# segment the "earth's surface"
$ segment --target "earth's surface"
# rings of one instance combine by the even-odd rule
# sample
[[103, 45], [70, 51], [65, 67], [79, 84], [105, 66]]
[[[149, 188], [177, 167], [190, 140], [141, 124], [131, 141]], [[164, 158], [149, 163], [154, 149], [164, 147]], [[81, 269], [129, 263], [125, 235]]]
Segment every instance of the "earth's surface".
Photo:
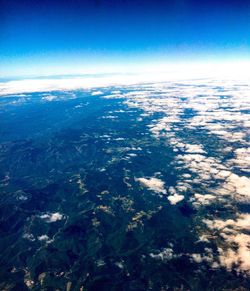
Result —
[[0, 290], [6, 290], [137, 290], [250, 290], [250, 101], [250, 84], [235, 82], [220, 82], [216, 80], [195, 80], [191, 82], [172, 82], [108, 87], [85, 90], [42, 92], [0, 96]]

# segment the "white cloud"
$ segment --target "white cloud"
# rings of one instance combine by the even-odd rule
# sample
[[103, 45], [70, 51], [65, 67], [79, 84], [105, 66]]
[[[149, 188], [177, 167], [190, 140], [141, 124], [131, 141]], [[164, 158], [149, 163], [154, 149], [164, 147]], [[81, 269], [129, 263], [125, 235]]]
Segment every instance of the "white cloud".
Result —
[[166, 198], [169, 200], [169, 201], [171, 205], [175, 205], [176, 204], [184, 199], [184, 195], [176, 194], [172, 195], [171, 195]]
[[63, 215], [58, 212], [54, 213], [49, 213], [41, 215], [40, 218], [45, 220], [47, 222], [52, 223], [50, 222], [55, 222], [63, 219]]
[[45, 234], [40, 236], [39, 236], [36, 238], [40, 241], [46, 242], [46, 244], [49, 244], [53, 242], [53, 239], [51, 239]]
[[200, 194], [196, 193], [195, 195], [194, 193], [194, 200], [193, 204], [194, 206], [199, 205], [208, 205], [212, 202], [216, 200], [216, 196], [209, 194]]
[[28, 233], [24, 233], [23, 236], [24, 239], [27, 239], [31, 241], [35, 241], [35, 238], [33, 234]]
[[49, 95], [42, 97], [42, 100], [51, 101], [52, 101], [58, 98], [57, 96]]
[[38, 240], [43, 241], [48, 241], [49, 239], [50, 238], [46, 235], [42, 235], [38, 237]]
[[250, 237], [249, 233], [250, 229], [250, 214], [238, 214], [236, 219], [232, 219], [222, 220], [216, 219], [212, 220], [206, 219], [203, 220], [208, 227], [211, 231], [217, 230], [220, 237], [228, 243], [226, 244], [222, 244], [221, 247], [218, 247], [220, 264], [230, 270], [234, 268], [239, 272], [247, 272], [250, 276]]
[[178, 256], [176, 254], [175, 255], [172, 248], [166, 248], [164, 249], [160, 252], [156, 253], [157, 254], [151, 253], [149, 254], [151, 258], [158, 260], [164, 261], [168, 261]]
[[90, 94], [93, 96], [95, 96], [103, 94], [103, 92], [101, 91], [94, 91]]
[[217, 262], [215, 260], [213, 253], [211, 249], [206, 248], [204, 254], [201, 254], [197, 253], [191, 254], [191, 257], [193, 261], [199, 264], [205, 262], [212, 266], [214, 268], [219, 266]]
[[163, 181], [157, 178], [153, 177], [149, 178], [135, 178], [135, 182], [136, 181], [140, 182], [141, 185], [145, 187], [149, 188], [149, 190], [159, 193], [166, 194], [167, 192], [165, 188], [164, 189], [165, 183]]

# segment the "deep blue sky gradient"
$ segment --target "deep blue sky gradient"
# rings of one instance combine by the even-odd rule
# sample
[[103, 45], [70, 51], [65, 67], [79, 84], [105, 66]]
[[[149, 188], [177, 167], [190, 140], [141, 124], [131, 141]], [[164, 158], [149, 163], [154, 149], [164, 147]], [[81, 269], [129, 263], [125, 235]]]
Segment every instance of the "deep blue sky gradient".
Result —
[[17, 0], [0, 0], [0, 75], [6, 75], [39, 74], [39, 69], [45, 74], [48, 67], [48, 74], [53, 72], [53, 67], [67, 70], [74, 73], [74, 68], [85, 68], [116, 64], [121, 65], [128, 63], [134, 63], [170, 61], [234, 58], [244, 59], [250, 57], [250, 1], [241, 0], [235, 1], [230, 0], [214, 1], [174, 0], [170, 1], [158, 0], [153, 1], [141, 0], [95, 0], [89, 1]]

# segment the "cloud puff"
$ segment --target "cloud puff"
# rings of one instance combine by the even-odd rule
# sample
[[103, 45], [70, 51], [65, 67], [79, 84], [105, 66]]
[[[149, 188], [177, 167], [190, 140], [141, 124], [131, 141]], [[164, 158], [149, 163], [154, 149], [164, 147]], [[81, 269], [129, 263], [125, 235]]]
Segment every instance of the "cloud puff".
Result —
[[213, 253], [213, 250], [210, 248], [205, 248], [204, 251], [204, 253], [200, 254], [201, 253], [196, 253], [189, 255], [193, 261], [199, 264], [204, 262], [207, 263], [214, 269], [218, 268], [220, 266]]
[[49, 244], [53, 242], [53, 239], [50, 239], [45, 233], [44, 235], [38, 236], [37, 239], [42, 242], [46, 242], [44, 243]]
[[225, 183], [232, 187], [232, 188], [234, 187], [236, 195], [235, 195], [238, 200], [248, 202], [250, 202], [250, 180], [248, 177], [242, 176], [237, 175], [232, 173], [232, 174], [228, 176]]
[[35, 238], [33, 234], [28, 233], [24, 233], [23, 236], [24, 239], [27, 239], [31, 241], [35, 241]]
[[176, 204], [184, 199], [184, 195], [176, 194], [172, 195], [171, 195], [166, 198], [169, 200], [169, 201], [171, 205], [175, 205]]
[[38, 236], [38, 240], [42, 241], [46, 241], [50, 239], [49, 238], [47, 235], [40, 235], [42, 236]]
[[163, 249], [161, 252], [155, 253], [157, 254], [151, 253], [149, 254], [151, 258], [158, 260], [164, 261], [168, 261], [173, 259], [174, 258], [178, 256], [179, 255], [174, 254], [174, 252], [172, 248], [167, 248]]
[[49, 95], [42, 97], [42, 100], [51, 101], [52, 101], [58, 98], [57, 96]]
[[90, 94], [93, 96], [95, 96], [103, 94], [103, 92], [101, 91], [94, 91]]
[[58, 221], [63, 219], [63, 215], [58, 212], [54, 213], [49, 213], [41, 215], [40, 218], [45, 220], [45, 221], [50, 223]]
[[234, 154], [235, 154], [235, 158], [234, 158], [229, 162], [229, 166], [239, 169], [244, 172], [250, 173], [250, 147], [240, 147], [242, 148], [235, 149]]
[[228, 243], [224, 244], [219, 247], [218, 246], [219, 258], [221, 265], [225, 267], [229, 270], [235, 269], [239, 272], [243, 271], [250, 275], [250, 237], [249, 233], [250, 229], [250, 214], [238, 214], [236, 219], [229, 219], [225, 220], [215, 219], [214, 220], [204, 219], [203, 221], [208, 227], [212, 231], [217, 231], [220, 237]]
[[194, 206], [205, 205], [209, 205], [211, 202], [212, 201], [216, 200], [216, 196], [209, 194], [202, 194], [204, 195], [196, 193], [195, 195], [194, 193], [194, 197], [193, 201], [194, 200], [193, 204]]
[[135, 178], [135, 182], [136, 181], [140, 182], [141, 185], [148, 188], [150, 190], [159, 193], [166, 194], [167, 192], [165, 188], [164, 189], [165, 183], [163, 181], [157, 178], [153, 177], [149, 178]]

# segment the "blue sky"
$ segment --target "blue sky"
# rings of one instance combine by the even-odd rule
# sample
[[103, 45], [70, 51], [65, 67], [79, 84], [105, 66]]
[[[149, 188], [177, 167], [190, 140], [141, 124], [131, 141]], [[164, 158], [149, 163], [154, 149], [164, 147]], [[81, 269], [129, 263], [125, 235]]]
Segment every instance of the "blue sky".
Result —
[[0, 0], [0, 76], [14, 76], [82, 73], [96, 71], [128, 70], [136, 65], [181, 62], [194, 62], [215, 60], [250, 59], [250, 1], [240, 0], [236, 1], [216, 0], [205, 1], [185, 0], [159, 1], [135, 0], [98, 0], [86, 1], [74, 0], [70, 1], [26, 0]]

